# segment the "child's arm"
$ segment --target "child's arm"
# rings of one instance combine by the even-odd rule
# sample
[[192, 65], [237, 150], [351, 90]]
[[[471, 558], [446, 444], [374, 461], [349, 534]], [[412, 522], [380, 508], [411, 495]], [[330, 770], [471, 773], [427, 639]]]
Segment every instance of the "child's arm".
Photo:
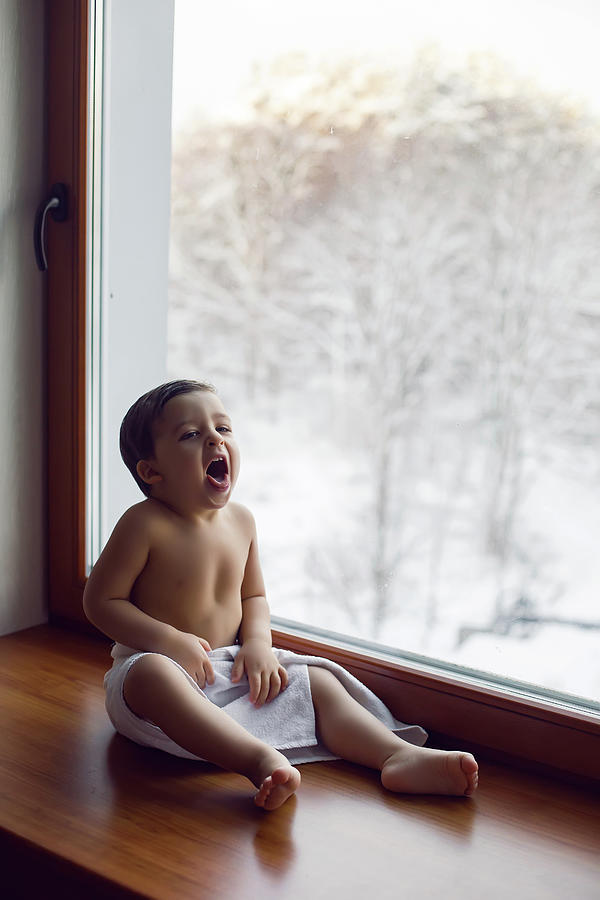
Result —
[[253, 518], [246, 512], [252, 532], [252, 537], [242, 585], [242, 618], [239, 634], [241, 646], [236, 657], [231, 676], [233, 682], [238, 682], [246, 671], [250, 688], [250, 700], [259, 707], [273, 699], [287, 686], [288, 677], [284, 667], [279, 664], [272, 650], [269, 607], [266, 600], [264, 583], [258, 554], [256, 530]]
[[214, 680], [214, 673], [206, 652], [211, 650], [208, 642], [194, 635], [185, 633], [147, 614], [133, 604], [129, 599], [134, 583], [146, 564], [151, 544], [151, 524], [138, 507], [132, 507], [120, 519], [102, 553], [91, 572], [84, 591], [83, 604], [86, 615], [93, 624], [113, 640], [138, 650], [162, 653], [179, 662], [203, 687], [207, 679], [211, 684]]

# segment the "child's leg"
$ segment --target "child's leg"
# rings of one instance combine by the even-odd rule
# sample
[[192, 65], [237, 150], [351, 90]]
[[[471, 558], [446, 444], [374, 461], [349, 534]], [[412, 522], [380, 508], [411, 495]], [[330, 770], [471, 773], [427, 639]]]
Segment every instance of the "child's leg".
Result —
[[381, 770], [381, 783], [388, 789], [400, 792], [469, 795], [476, 790], [478, 779], [478, 766], [471, 753], [455, 751], [449, 752], [414, 746], [397, 736], [350, 696], [341, 683], [331, 672], [317, 666], [308, 666], [311, 688], [320, 738], [330, 751], [343, 759]]
[[225, 713], [195, 691], [181, 671], [166, 657], [150, 653], [137, 660], [128, 672], [124, 684], [124, 697], [129, 707], [135, 714], [156, 724], [177, 744], [190, 752], [227, 770], [235, 771], [248, 777], [259, 789], [254, 803], [267, 809], [273, 809], [281, 805], [300, 785], [300, 774], [282, 754], [251, 735]]

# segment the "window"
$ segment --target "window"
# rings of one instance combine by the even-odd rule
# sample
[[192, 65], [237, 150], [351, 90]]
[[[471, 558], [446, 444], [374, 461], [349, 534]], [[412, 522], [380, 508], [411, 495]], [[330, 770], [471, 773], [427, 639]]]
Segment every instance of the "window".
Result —
[[596, 549], [600, 436], [595, 396], [600, 382], [600, 256], [597, 251], [600, 222], [597, 200], [600, 102], [596, 79], [578, 65], [590, 26], [568, 0], [545, 10], [541, 29], [539, 3], [503, 3], [497, 19], [482, 4], [425, 2], [416, 9], [380, 2], [307, 2], [292, 20], [281, 3], [226, 2], [209, 12], [186, 0], [176, 0], [168, 365], [170, 374], [206, 377], [221, 389], [241, 435], [244, 464], [237, 492], [257, 514], [273, 613], [285, 619], [591, 698], [600, 694], [600, 569]]
[[[406, 655], [402, 661], [381, 661], [376, 652], [331, 650], [366, 677], [391, 705], [403, 710], [405, 715], [422, 721], [430, 729], [509, 751], [565, 768], [565, 752], [575, 739], [581, 741], [581, 749], [572, 765], [571, 771], [592, 772], [598, 732], [597, 719], [591, 711], [567, 709], [554, 697], [532, 702], [523, 698], [516, 700], [506, 691], [481, 682], [476, 684], [463, 674], [430, 669]], [[52, 608], [54, 621], [81, 620], [79, 608], [81, 588], [85, 575], [83, 529], [85, 514], [82, 451], [84, 446], [82, 425], [85, 420], [85, 385], [83, 364], [86, 343], [82, 335], [82, 255], [76, 251], [84, 246], [82, 219], [81, 191], [78, 198], [80, 217], [73, 231], [76, 265], [69, 282], [67, 267], [61, 286], [60, 302], [50, 305], [49, 339], [53, 354], [50, 366], [50, 465], [55, 467], [57, 481], [51, 485], [51, 552]], [[75, 141], [81, 155], [70, 161], [75, 183], [85, 184], [81, 142]], [[76, 114], [73, 119], [74, 133], [78, 134], [78, 117], [84, 108], [81, 96], [72, 90], [68, 100]], [[75, 27], [73, 48], [79, 53], [85, 45], [85, 18], [82, 14], [80, 33]], [[79, 65], [75, 58], [71, 73], [73, 84], [81, 88], [85, 60]], [[145, 318], [131, 320], [130, 331], [143, 344]], [[279, 634], [280, 643], [305, 648], [306, 642], [293, 635]], [[60, 143], [63, 149], [70, 144], [62, 134]], [[84, 10], [85, 4], [73, 3], [75, 9]], [[73, 496], [73, 503], [64, 503], [68, 496]], [[49, 290], [56, 290], [57, 279]], [[130, 377], [136, 377], [135, 371], [130, 369]], [[548, 736], [551, 732], [553, 736], [549, 747]]]

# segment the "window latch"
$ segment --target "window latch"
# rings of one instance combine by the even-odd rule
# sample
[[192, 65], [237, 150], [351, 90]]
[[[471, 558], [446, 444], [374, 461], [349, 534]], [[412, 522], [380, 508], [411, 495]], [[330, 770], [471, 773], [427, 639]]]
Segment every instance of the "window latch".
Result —
[[36, 214], [34, 228], [34, 247], [36, 262], [40, 271], [46, 271], [48, 267], [45, 248], [45, 234], [46, 220], [48, 211], [55, 222], [64, 222], [68, 216], [68, 189], [64, 183], [57, 183], [52, 186], [48, 199], [39, 206]]

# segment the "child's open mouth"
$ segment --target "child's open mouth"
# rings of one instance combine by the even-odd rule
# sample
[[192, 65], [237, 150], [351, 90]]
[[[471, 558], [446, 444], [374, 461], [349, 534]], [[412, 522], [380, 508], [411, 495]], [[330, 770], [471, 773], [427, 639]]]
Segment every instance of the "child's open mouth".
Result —
[[206, 471], [206, 475], [209, 482], [216, 490], [225, 491], [230, 487], [230, 483], [227, 460], [223, 457], [218, 457], [209, 464]]

